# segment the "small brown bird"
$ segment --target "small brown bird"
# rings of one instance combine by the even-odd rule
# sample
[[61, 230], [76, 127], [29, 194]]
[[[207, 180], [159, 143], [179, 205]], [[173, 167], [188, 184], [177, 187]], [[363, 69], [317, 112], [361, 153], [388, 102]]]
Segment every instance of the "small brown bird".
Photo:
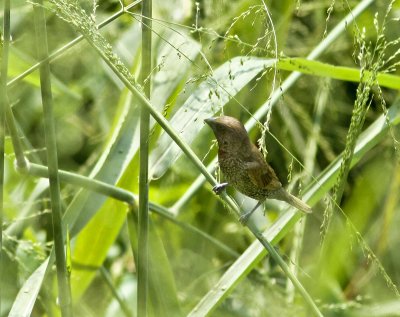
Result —
[[251, 211], [244, 214], [239, 218], [242, 223], [246, 223], [249, 218], [252, 214], [267, 198], [280, 200], [284, 201], [306, 213], [312, 213], [311, 207], [296, 197], [287, 192], [282, 186], [273, 169], [265, 160], [258, 148], [251, 142], [243, 124], [235, 118], [227, 116], [216, 117], [204, 120], [212, 129], [217, 139], [219, 148], [218, 153], [219, 165], [228, 183], [218, 184], [213, 188], [214, 192], [218, 194], [229, 184], [242, 193], [254, 199], [259, 200], [257, 204]]

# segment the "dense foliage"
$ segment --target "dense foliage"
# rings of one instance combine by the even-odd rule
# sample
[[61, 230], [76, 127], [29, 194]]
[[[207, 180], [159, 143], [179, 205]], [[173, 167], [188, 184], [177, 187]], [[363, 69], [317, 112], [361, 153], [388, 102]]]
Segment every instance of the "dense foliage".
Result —
[[[148, 304], [150, 316], [311, 316], [309, 306], [274, 259], [270, 257], [248, 228], [241, 225], [226, 201], [217, 197], [192, 156], [183, 152], [175, 139], [182, 138], [217, 179], [223, 181], [215, 160], [217, 149], [212, 132], [204, 124], [203, 119], [223, 113], [240, 119], [287, 189], [313, 206], [313, 214], [305, 216], [277, 201], [267, 200], [251, 219], [252, 225], [276, 245], [276, 249], [295, 274], [324, 316], [397, 316], [400, 310], [399, 233], [397, 226], [400, 222], [400, 155], [399, 140], [400, 107], [397, 94], [400, 87], [399, 69], [400, 1], [252, 1], [173, 0], [154, 1], [152, 27], [152, 71], [146, 80], [151, 82], [150, 106], [166, 119], [175, 133], [174, 137], [158, 120], [150, 119], [149, 148], [149, 281]], [[9, 120], [6, 126], [3, 225], [1, 259], [1, 316], [14, 315], [59, 316], [57, 278], [52, 250], [54, 242], [51, 207], [55, 205], [46, 177], [47, 168], [46, 142], [49, 136], [43, 113], [43, 79], [38, 70], [38, 50], [46, 44], [38, 34], [37, 9], [44, 8], [50, 59], [53, 119], [56, 130], [57, 151], [58, 159], [64, 236], [67, 252], [66, 265], [71, 274], [73, 309], [76, 316], [136, 316], [138, 243], [137, 208], [139, 188], [140, 110], [144, 105], [140, 83], [141, 51], [141, 17], [140, 2], [121, 1], [45, 0], [42, 5], [35, 1], [13, 0], [11, 4], [11, 37], [8, 56], [0, 55], [8, 66], [7, 98], [1, 96], [3, 105], [12, 107], [18, 138], [31, 168], [17, 168], [18, 150]], [[228, 188], [227, 192], [244, 211], [253, 208], [256, 202]], [[85, 176], [125, 190], [113, 191], [76, 176]], [[8, 44], [2, 35], [2, 49]], [[70, 42], [82, 35], [81, 41]]]

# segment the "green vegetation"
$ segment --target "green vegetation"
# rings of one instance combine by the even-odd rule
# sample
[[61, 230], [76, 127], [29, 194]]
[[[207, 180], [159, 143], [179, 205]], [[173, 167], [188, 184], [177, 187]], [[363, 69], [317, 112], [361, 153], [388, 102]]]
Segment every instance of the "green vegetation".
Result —
[[[1, 19], [0, 168], [0, 218], [2, 222], [0, 269], [0, 315], [8, 316], [398, 316], [400, 311], [399, 274], [400, 172], [399, 124], [400, 120], [399, 77], [400, 52], [399, 1], [380, 0], [344, 1], [188, 1], [142, 1], [24, 0], [1, 0]], [[203, 119], [223, 113], [240, 119], [289, 191], [305, 200], [314, 210], [307, 217], [285, 204], [269, 199], [252, 217], [245, 227], [238, 222], [239, 214], [253, 208], [256, 202], [229, 188], [218, 197], [210, 189], [222, 179], [216, 161], [217, 148], [211, 130], [204, 127]]]

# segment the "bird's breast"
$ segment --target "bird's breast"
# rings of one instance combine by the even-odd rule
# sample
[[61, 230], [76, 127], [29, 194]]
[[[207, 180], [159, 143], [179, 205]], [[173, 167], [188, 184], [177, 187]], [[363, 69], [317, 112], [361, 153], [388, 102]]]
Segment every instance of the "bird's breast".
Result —
[[229, 155], [228, 153], [222, 152], [223, 153], [219, 153], [219, 163], [221, 170], [227, 179], [227, 181], [233, 185], [234, 186], [241, 181], [242, 181], [245, 176], [246, 171], [245, 170], [245, 165], [243, 161], [235, 155]]
[[250, 178], [247, 170], [246, 169], [246, 162], [238, 155], [234, 155], [223, 151], [219, 151], [218, 155], [220, 168], [227, 182], [240, 192], [252, 198], [259, 200], [266, 198], [268, 196], [268, 192], [264, 189], [256, 186]]

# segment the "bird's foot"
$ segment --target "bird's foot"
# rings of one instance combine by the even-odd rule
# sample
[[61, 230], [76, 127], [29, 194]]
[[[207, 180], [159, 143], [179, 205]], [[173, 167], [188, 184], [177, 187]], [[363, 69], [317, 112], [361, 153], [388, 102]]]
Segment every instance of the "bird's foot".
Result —
[[216, 185], [211, 189], [213, 190], [215, 194], [219, 195], [226, 187], [229, 184], [227, 183], [221, 183]]
[[239, 221], [242, 225], [246, 225], [252, 213], [253, 212], [248, 212], [244, 214], [243, 214], [239, 217]]
[[[251, 211], [245, 213], [240, 216], [239, 220], [242, 225], [245, 225], [248, 221], [250, 217], [257, 208], [262, 204], [264, 200], [260, 200], [256, 205]], [[264, 213], [265, 215], [265, 210]]]

